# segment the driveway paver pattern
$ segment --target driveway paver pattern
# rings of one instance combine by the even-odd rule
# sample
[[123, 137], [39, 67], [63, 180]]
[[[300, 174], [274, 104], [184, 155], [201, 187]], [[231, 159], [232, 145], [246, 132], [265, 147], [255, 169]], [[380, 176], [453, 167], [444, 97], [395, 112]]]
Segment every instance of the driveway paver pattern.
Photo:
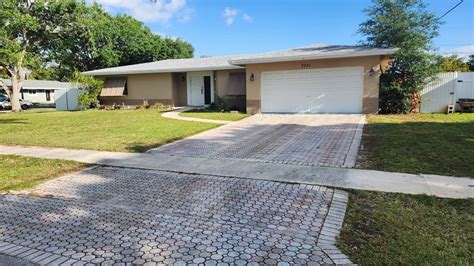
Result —
[[150, 153], [165, 153], [179, 156], [192, 157], [219, 158], [249, 160], [267, 163], [294, 164], [296, 165], [338, 167], [354, 167], [360, 141], [363, 124], [365, 123], [365, 116], [361, 115], [279, 115], [259, 114], [176, 142], [151, 150]]
[[268, 264], [351, 263], [334, 245], [336, 236], [342, 223], [347, 201], [347, 193], [319, 186], [282, 183], [268, 181], [173, 173], [169, 172], [108, 167], [94, 167], [44, 183], [35, 189], [31, 195], [0, 195], [0, 253], [38, 264], [132, 263], [137, 264], [186, 264], [190, 263], [215, 265], [242, 264]]

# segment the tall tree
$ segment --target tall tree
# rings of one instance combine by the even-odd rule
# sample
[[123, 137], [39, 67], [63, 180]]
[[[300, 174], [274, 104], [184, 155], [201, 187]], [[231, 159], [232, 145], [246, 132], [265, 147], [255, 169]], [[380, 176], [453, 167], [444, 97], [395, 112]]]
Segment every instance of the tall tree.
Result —
[[10, 98], [13, 111], [21, 111], [20, 102], [20, 93], [25, 77], [25, 68], [36, 69], [50, 52], [49, 41], [54, 39], [61, 34], [71, 28], [74, 18], [74, 11], [79, 4], [73, 0], [1, 0], [0, 5], [0, 44], [0, 68], [7, 72], [8, 77], [11, 79], [11, 87], [7, 87], [4, 83], [0, 84], [3, 88]]
[[461, 58], [456, 55], [451, 55], [453, 56], [441, 56], [437, 59], [437, 63], [440, 69], [440, 71], [445, 72], [465, 72], [469, 71], [469, 66], [465, 61], [464, 63], [463, 58]]
[[472, 71], [474, 71], [474, 54], [472, 55], [470, 55], [467, 61], [468, 67], [469, 65], [469, 70]]
[[432, 12], [428, 11], [422, 0], [373, 0], [373, 5], [364, 11], [369, 19], [360, 25], [359, 32], [366, 38], [362, 43], [366, 45], [388, 48], [395, 47], [401, 48], [394, 56], [388, 70], [382, 74], [380, 85], [380, 101], [381, 113], [415, 112], [419, 110], [420, 98], [419, 92], [437, 73], [438, 69], [434, 63], [435, 57], [431, 51], [433, 38], [437, 36], [440, 22]]
[[8, 87], [0, 82], [1, 86], [11, 98], [13, 111], [20, 111], [19, 99], [26, 68], [32, 71], [31, 78], [48, 78], [65, 81], [74, 78], [74, 73], [101, 68], [148, 62], [172, 58], [184, 58], [193, 56], [194, 49], [190, 44], [179, 39], [161, 38], [140, 22], [127, 15], [112, 16], [105, 12], [100, 5], [96, 4], [89, 6], [83, 1], [73, 0], [0, 0], [0, 76], [5, 74], [12, 80], [12, 88]]
[[57, 72], [57, 79], [69, 80], [76, 71], [85, 71], [103, 68], [149, 62], [172, 58], [185, 58], [193, 56], [194, 49], [190, 44], [181, 40], [169, 40], [153, 33], [152, 31], [141, 22], [127, 15], [123, 15], [113, 16], [104, 11], [101, 6], [95, 4], [82, 14], [78, 14], [81, 22], [78, 26], [79, 28], [70, 36], [60, 39], [55, 43], [56, 49], [56, 53], [53, 60], [56, 64]]

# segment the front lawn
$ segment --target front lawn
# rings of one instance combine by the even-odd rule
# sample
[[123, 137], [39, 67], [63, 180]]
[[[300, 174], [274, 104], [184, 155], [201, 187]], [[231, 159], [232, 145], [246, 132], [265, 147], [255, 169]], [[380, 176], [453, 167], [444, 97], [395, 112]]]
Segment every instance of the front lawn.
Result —
[[359, 191], [352, 191], [350, 197], [349, 204], [340, 238], [338, 240], [338, 247], [355, 263], [366, 265], [474, 265], [474, 199], [444, 199], [421, 195], [409, 195], [390, 193]]
[[17, 189], [23, 189], [32, 187], [46, 180], [61, 176], [71, 172], [77, 171], [87, 166], [86, 165], [78, 162], [58, 160], [40, 159], [36, 158], [15, 156], [4, 156], [0, 155], [0, 191], [5, 191]]
[[180, 121], [161, 117], [161, 112], [154, 110], [116, 110], [112, 111], [98, 110], [91, 110], [87, 111], [67, 112], [54, 112], [36, 113], [32, 112], [16, 113], [4, 113], [0, 115], [0, 144], [31, 145], [99, 150], [133, 152], [143, 152], [147, 150], [218, 126], [217, 124]]
[[381, 115], [368, 115], [368, 124], [365, 126], [358, 163], [359, 167], [363, 168], [397, 172], [435, 174], [457, 176], [474, 177], [474, 114], [461, 114], [457, 113], [448, 115], [444, 114]]
[[250, 116], [250, 115], [242, 113], [236, 113], [222, 112], [212, 111], [204, 109], [196, 109], [181, 113], [180, 112], [180, 116], [207, 119], [217, 120], [232, 121], [236, 121]]

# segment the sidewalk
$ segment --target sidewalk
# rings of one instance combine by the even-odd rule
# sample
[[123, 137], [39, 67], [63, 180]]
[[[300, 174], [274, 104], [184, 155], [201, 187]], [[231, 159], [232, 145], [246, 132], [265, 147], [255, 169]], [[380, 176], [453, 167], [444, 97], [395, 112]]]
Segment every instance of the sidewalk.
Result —
[[370, 170], [339, 168], [331, 168], [278, 164], [270, 164], [239, 160], [179, 157], [163, 154], [145, 154], [76, 150], [56, 148], [10, 146], [0, 145], [0, 155], [17, 155], [41, 158], [71, 160], [85, 163], [120, 167], [124, 167], [157, 170], [186, 173], [268, 180], [284, 182], [320, 185], [341, 188], [390, 192], [398, 192], [410, 194], [424, 194], [450, 198], [474, 198], [474, 179], [422, 174], [418, 175], [413, 174], [395, 173]]
[[177, 120], [190, 121], [207, 123], [224, 124], [228, 124], [234, 121], [216, 120], [207, 119], [188, 117], [180, 116], [179, 114], [190, 110], [197, 109], [194, 107], [180, 107], [178, 108], [168, 112], [164, 112], [161, 116], [165, 118], [173, 119]]

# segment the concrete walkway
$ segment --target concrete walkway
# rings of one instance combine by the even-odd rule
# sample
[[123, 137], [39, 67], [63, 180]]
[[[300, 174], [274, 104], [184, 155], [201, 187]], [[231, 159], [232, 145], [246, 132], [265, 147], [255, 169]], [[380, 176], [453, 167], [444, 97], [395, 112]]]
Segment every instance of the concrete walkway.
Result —
[[284, 164], [272, 164], [241, 160], [179, 157], [167, 154], [141, 154], [79, 150], [73, 150], [58, 148], [8, 146], [0, 145], [0, 154], [7, 155], [17, 155], [41, 158], [71, 160], [86, 163], [110, 166], [157, 170], [182, 173], [200, 174], [216, 176], [246, 178], [318, 185], [342, 188], [391, 192], [398, 192], [410, 194], [424, 194], [450, 198], [474, 198], [474, 179], [422, 174], [418, 175], [412, 174], [394, 173], [371, 170], [292, 165]]
[[197, 108], [195, 107], [180, 107], [168, 112], [164, 112], [161, 116], [165, 118], [173, 119], [177, 120], [190, 121], [207, 123], [224, 124], [228, 124], [232, 122], [233, 121], [217, 120], [207, 119], [188, 117], [180, 116], [179, 114], [183, 112], [189, 111]]

